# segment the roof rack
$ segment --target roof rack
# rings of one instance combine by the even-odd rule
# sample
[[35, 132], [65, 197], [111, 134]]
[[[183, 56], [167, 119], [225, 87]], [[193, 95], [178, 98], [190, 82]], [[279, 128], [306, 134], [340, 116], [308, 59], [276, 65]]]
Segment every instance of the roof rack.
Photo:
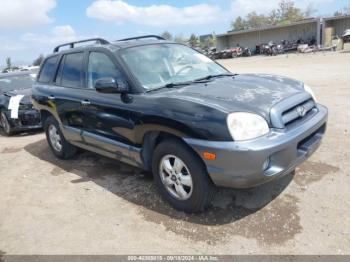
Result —
[[143, 35], [145, 36], [140, 36], [136, 37], [128, 38], [117, 40], [118, 42], [121, 41], [137, 40], [148, 38], [154, 38], [158, 40], [166, 40], [166, 39], [160, 36], [154, 35]]
[[74, 48], [74, 45], [78, 43], [82, 43], [86, 42], [95, 41], [95, 42], [103, 45], [104, 44], [109, 44], [109, 41], [106, 40], [101, 38], [89, 38], [91, 39], [87, 39], [79, 41], [71, 42], [64, 44], [59, 45], [55, 47], [53, 51], [54, 53], [58, 52], [61, 47], [66, 46], [70, 46], [70, 48]]

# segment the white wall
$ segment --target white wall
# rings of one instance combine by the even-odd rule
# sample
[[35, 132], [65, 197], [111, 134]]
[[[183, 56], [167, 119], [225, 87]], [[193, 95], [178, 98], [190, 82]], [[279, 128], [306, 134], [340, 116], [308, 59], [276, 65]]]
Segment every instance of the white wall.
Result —
[[245, 47], [249, 47], [254, 50], [256, 45], [273, 41], [276, 43], [280, 43], [282, 40], [295, 41], [301, 38], [304, 40], [311, 40], [312, 37], [315, 37], [318, 43], [320, 43], [320, 26], [319, 22], [314, 22], [310, 23], [291, 26], [266, 30], [245, 33], [218, 37], [218, 50], [222, 50], [230, 47], [234, 47], [238, 44]]

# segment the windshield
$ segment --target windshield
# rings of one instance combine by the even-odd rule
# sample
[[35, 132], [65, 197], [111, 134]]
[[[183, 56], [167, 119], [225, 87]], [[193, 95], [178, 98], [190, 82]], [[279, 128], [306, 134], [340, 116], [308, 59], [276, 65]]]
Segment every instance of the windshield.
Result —
[[23, 75], [16, 75], [0, 77], [0, 91], [3, 92], [11, 91], [15, 90], [31, 88], [35, 80], [36, 74], [28, 74]]
[[209, 75], [216, 75], [229, 73], [228, 71], [204, 55], [186, 46], [178, 44], [154, 44], [152, 45], [148, 45], [129, 48], [122, 51], [122, 58], [129, 68], [145, 89], [150, 90], [159, 88], [170, 84], [188, 82], [205, 77]]

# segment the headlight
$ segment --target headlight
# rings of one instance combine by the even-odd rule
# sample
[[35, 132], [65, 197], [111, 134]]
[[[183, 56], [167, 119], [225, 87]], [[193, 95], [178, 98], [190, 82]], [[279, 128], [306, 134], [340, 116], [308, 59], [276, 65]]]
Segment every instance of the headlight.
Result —
[[240, 112], [236, 112], [228, 115], [227, 119], [227, 123], [229, 131], [233, 139], [237, 141], [252, 139], [266, 134], [270, 131], [268, 125], [264, 118], [258, 115], [252, 113]]
[[316, 103], [316, 101], [317, 101], [314, 93], [310, 87], [308, 85], [304, 84], [304, 90], [310, 94]]

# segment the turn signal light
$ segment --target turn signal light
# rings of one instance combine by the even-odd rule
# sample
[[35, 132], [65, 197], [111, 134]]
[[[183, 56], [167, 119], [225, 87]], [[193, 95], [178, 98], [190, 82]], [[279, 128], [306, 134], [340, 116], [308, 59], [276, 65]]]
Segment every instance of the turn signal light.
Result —
[[216, 154], [214, 153], [207, 152], [203, 152], [203, 155], [205, 159], [210, 160], [215, 160], [216, 158]]

